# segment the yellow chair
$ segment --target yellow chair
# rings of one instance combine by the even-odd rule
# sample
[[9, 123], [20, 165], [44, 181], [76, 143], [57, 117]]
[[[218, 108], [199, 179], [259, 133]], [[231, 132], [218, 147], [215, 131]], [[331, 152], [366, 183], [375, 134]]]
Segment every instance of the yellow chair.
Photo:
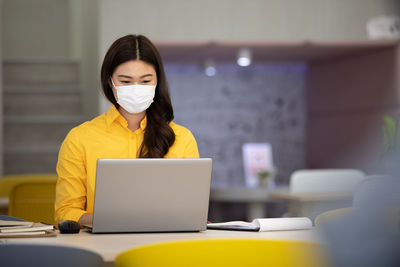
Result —
[[171, 242], [149, 245], [132, 249], [122, 253], [117, 256], [115, 262], [115, 266], [120, 267], [131, 267], [135, 266], [148, 267], [167, 267], [172, 266], [176, 267], [185, 266], [197, 267], [204, 266], [211, 267], [215, 266], [222, 267], [265, 266], [296, 267], [294, 266], [302, 267], [327, 266], [326, 261], [325, 252], [321, 246], [316, 244], [296, 241], [264, 240], [260, 239], [213, 239], [209, 240], [195, 240]]
[[336, 221], [337, 220], [341, 219], [350, 214], [353, 212], [354, 212], [355, 208], [351, 207], [346, 207], [348, 208], [342, 208], [331, 210], [325, 212], [320, 214], [315, 218], [314, 223], [317, 226], [321, 226], [327, 223]]
[[20, 182], [13, 186], [11, 190], [9, 204], [8, 215], [29, 221], [49, 223], [50, 224], [54, 224], [54, 214], [55, 192], [55, 188], [57, 179], [57, 175], [43, 175], [45, 176], [38, 175], [34, 178], [31, 174], [30, 178]]
[[9, 197], [10, 194], [14, 186], [15, 186], [22, 183], [33, 181], [32, 179], [34, 179], [34, 181], [39, 181], [37, 180], [43, 181], [54, 180], [54, 178], [58, 178], [56, 174], [22, 174], [20, 175], [9, 175], [3, 176], [0, 180], [0, 197]]

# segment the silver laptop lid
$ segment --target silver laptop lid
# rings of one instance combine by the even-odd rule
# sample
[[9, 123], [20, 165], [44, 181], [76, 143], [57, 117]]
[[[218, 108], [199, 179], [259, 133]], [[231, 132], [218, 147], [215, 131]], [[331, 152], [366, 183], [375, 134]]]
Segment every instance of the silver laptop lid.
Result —
[[212, 166], [212, 159], [204, 158], [200, 159], [98, 159], [97, 166], [94, 211], [92, 233], [121, 232], [153, 232], [176, 231], [199, 231], [206, 230], [206, 226], [209, 202]]

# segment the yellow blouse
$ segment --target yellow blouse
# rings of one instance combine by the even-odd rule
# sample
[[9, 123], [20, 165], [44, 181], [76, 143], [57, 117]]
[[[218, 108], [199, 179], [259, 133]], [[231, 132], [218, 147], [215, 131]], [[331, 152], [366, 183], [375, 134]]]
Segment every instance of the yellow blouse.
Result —
[[[72, 129], [66, 137], [60, 148], [57, 166], [58, 179], [56, 189], [55, 214], [55, 220], [57, 224], [61, 221], [66, 220], [78, 221], [83, 214], [93, 212], [96, 171], [97, 159], [104, 158], [136, 158], [144, 137], [144, 131], [146, 127], [146, 117], [141, 121], [140, 128], [133, 132], [127, 128], [128, 124], [124, 118], [113, 105], [108, 112], [78, 126]], [[172, 122], [170, 124], [175, 134], [175, 141], [164, 158], [198, 158], [199, 156], [197, 145], [194, 137], [189, 130]]]

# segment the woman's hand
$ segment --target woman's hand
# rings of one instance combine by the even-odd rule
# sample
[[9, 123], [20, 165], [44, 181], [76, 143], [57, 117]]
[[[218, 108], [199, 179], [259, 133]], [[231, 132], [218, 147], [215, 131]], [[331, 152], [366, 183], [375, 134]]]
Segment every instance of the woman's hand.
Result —
[[93, 215], [92, 213], [87, 213], [83, 214], [80, 218], [78, 222], [81, 225], [92, 225]]

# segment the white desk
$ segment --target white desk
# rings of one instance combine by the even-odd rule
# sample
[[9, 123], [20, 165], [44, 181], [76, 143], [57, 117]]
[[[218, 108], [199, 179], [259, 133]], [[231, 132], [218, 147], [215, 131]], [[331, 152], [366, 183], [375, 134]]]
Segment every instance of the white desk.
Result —
[[[265, 188], [248, 188], [244, 187], [234, 188], [212, 188], [210, 196], [210, 201], [217, 204], [216, 207], [216, 213], [223, 214], [221, 203], [236, 203], [243, 202], [247, 204], [247, 212], [248, 216], [247, 220], [250, 221], [256, 218], [263, 218], [267, 217], [265, 210], [264, 204], [273, 201], [283, 201], [288, 203], [289, 207], [288, 216], [304, 216], [313, 219], [318, 214], [326, 210], [351, 206], [352, 200], [352, 193], [294, 193], [289, 191], [289, 186], [280, 186], [272, 190]], [[215, 221], [220, 221], [219, 218]]]
[[288, 202], [289, 212], [288, 210], [288, 215], [292, 217], [295, 216], [303, 216], [308, 217], [313, 221], [317, 215], [328, 210], [347, 207], [352, 206], [352, 193], [337, 192], [327, 193], [300, 193], [286, 192], [282, 191], [280, 192], [276, 191], [269, 194], [269, 198], [272, 200], [277, 200], [284, 201]]
[[250, 238], [258, 239], [285, 240], [293, 240], [323, 243], [323, 241], [315, 228], [311, 230], [287, 231], [263, 232], [224, 231], [214, 230], [208, 230], [203, 232], [193, 233], [154, 233], [132, 234], [91, 234], [87, 232], [82, 232], [78, 234], [60, 234], [56, 237], [42, 238], [30, 238], [0, 239], [0, 243], [26, 243], [35, 244], [58, 245], [62, 245], [83, 248], [99, 253], [103, 258], [107, 266], [112, 266], [115, 259], [118, 254], [126, 250], [148, 244], [171, 241], [194, 239]]

